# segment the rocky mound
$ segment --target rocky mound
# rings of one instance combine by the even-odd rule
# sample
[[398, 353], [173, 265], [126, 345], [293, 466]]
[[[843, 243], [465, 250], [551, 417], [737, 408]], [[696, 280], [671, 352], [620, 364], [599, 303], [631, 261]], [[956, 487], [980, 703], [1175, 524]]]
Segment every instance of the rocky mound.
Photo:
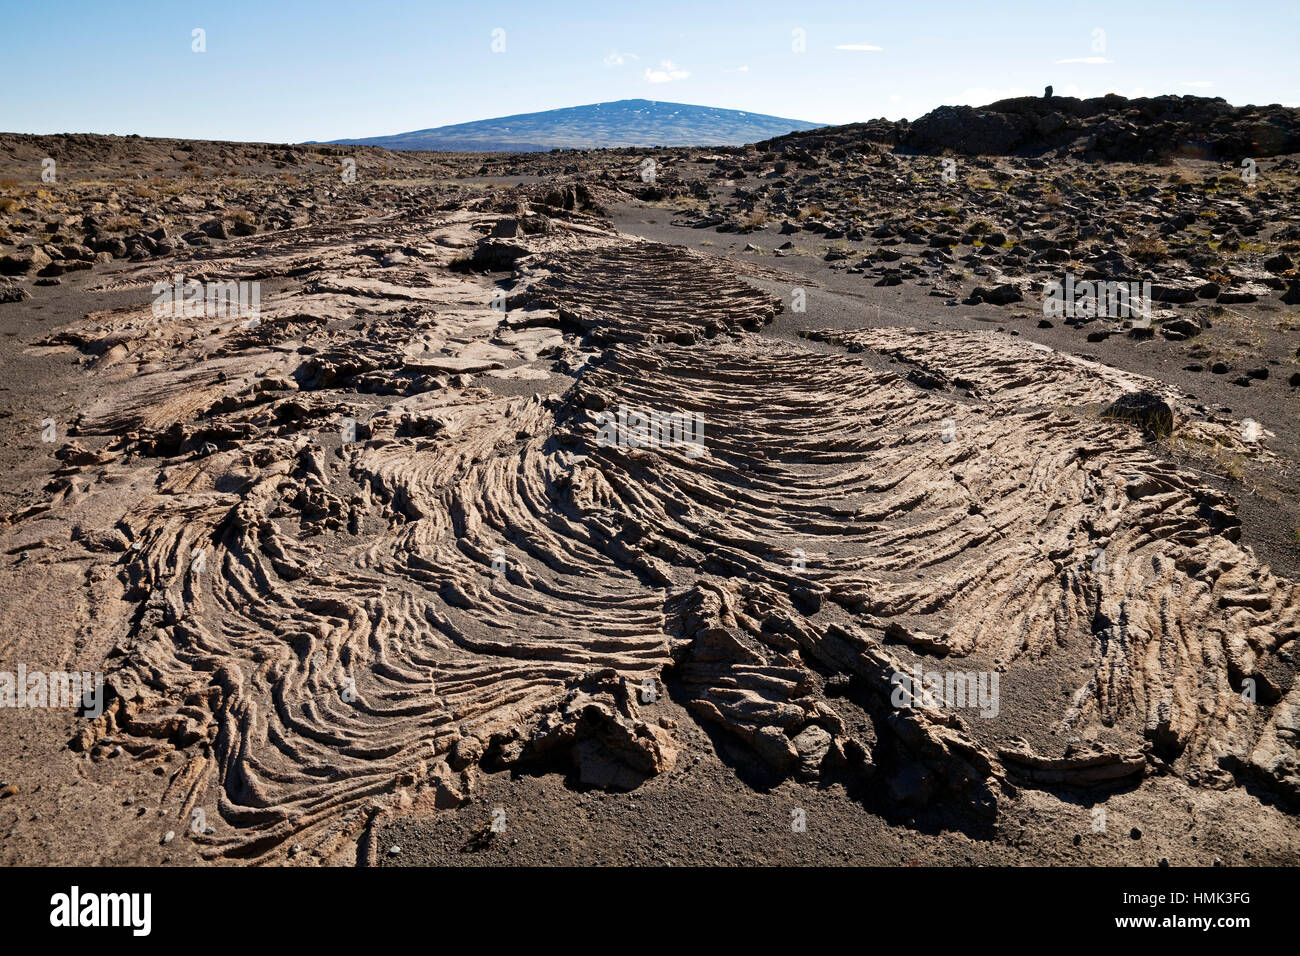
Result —
[[935, 153], [947, 150], [966, 155], [1040, 155], [1057, 149], [1089, 160], [1130, 161], [1166, 161], [1174, 156], [1235, 161], [1300, 151], [1300, 111], [1278, 105], [1234, 107], [1221, 98], [1171, 95], [1130, 99], [1116, 94], [1087, 99], [1057, 96], [1011, 98], [980, 107], [942, 106], [912, 122], [880, 120], [778, 137], [760, 145], [772, 148], [841, 148], [861, 150], [874, 143], [909, 152]]
[[941, 107], [918, 119], [900, 139], [908, 150], [934, 151], [946, 148], [964, 154], [1034, 154], [1060, 148], [1111, 161], [1138, 161], [1180, 156], [1229, 160], [1294, 152], [1300, 148], [1300, 112], [1279, 106], [1233, 107], [1221, 98], [1165, 96], [1133, 99], [1114, 95], [1084, 100], [1068, 97], [1023, 97], [999, 101], [985, 108]]

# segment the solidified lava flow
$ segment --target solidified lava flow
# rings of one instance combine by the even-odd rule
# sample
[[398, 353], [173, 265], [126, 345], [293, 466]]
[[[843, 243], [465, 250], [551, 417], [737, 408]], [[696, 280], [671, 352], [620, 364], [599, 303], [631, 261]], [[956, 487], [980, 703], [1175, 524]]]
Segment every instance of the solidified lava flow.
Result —
[[[897, 805], [953, 804], [985, 818], [1026, 788], [1088, 787], [1163, 773], [1225, 789], [1247, 777], [1287, 798], [1300, 796], [1295, 746], [1300, 693], [1275, 684], [1276, 654], [1300, 629], [1300, 591], [1237, 544], [1239, 525], [1229, 498], [1154, 454], [1134, 424], [1088, 411], [1131, 393], [1156, 392], [1176, 416], [1184, 399], [1173, 388], [994, 332], [805, 329], [802, 342], [762, 334], [782, 304], [711, 257], [618, 235], [593, 217], [549, 208], [545, 220], [524, 206], [512, 212], [452, 209], [253, 237], [189, 268], [213, 280], [255, 277], [265, 285], [256, 325], [151, 309], [155, 267], [115, 273], [113, 289], [139, 289], [141, 305], [95, 313], [40, 345], [88, 354], [97, 398], [76, 421], [57, 494], [7, 522], [66, 521], [91, 557], [84, 631], [108, 639], [109, 709], [71, 744], [81, 751], [176, 755], [164, 810], [182, 823], [205, 807], [212, 830], [193, 837], [207, 856], [279, 860], [300, 843], [327, 855], [353, 845], [381, 811], [461, 804], [484, 769], [535, 766], [573, 770], [584, 785], [627, 790], [674, 769], [680, 744], [662, 703], [669, 696], [779, 777], [857, 779]], [[919, 669], [998, 675], [1005, 721], [940, 706], [895, 707], [896, 677]], [[605, 442], [601, 427], [621, 411], [687, 416], [702, 426], [694, 442]], [[504, 309], [485, 270], [509, 271]], [[372, 249], [402, 249], [386, 262]]]

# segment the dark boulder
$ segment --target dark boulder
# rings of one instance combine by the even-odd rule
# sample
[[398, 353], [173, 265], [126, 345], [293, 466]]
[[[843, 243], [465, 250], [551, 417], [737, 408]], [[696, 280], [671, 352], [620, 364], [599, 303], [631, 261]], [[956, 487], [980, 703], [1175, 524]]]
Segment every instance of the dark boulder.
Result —
[[1102, 417], [1124, 421], [1139, 427], [1153, 437], [1161, 437], [1170, 434], [1173, 429], [1173, 413], [1169, 406], [1159, 394], [1148, 390], [1141, 390], [1124, 394], [1102, 412]]

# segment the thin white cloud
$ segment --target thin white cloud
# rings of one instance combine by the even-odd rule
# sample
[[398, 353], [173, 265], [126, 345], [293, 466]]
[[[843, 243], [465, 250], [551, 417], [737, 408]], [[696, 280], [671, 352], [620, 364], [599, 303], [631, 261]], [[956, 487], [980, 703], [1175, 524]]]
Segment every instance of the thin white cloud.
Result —
[[1180, 85], [1184, 87], [1193, 88], [1211, 88], [1214, 84], [1210, 81], [1183, 81]]
[[1108, 58], [1100, 56], [1090, 56], [1086, 57], [1067, 58], [1055, 61], [1055, 64], [1086, 64], [1093, 65], [1110, 64], [1115, 62]]
[[603, 58], [604, 65], [608, 68], [624, 65], [627, 59], [636, 60], [640, 58], [635, 54], [615, 51], [612, 51]]
[[748, 65], [743, 65], [739, 67], [732, 69], [724, 69], [723, 73], [724, 72], [729, 73], [744, 73], [749, 72], [750, 68]]
[[687, 79], [690, 75], [689, 71], [681, 70], [677, 64], [670, 60], [663, 60], [660, 64], [661, 69], [657, 70], [646, 68], [644, 75], [645, 80], [652, 83], [663, 83]]
[[836, 50], [866, 52], [879, 52], [884, 49], [879, 46], [868, 44], [840, 44], [835, 47]]

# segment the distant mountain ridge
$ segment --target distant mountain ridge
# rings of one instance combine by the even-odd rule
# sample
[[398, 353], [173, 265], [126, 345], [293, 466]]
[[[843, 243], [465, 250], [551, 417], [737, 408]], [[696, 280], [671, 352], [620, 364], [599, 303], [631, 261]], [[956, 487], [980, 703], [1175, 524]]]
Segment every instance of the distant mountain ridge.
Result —
[[524, 152], [620, 147], [743, 145], [788, 133], [819, 128], [823, 124], [727, 109], [640, 99], [633, 99], [535, 112], [376, 137], [333, 140], [330, 144], [378, 146], [393, 150]]

